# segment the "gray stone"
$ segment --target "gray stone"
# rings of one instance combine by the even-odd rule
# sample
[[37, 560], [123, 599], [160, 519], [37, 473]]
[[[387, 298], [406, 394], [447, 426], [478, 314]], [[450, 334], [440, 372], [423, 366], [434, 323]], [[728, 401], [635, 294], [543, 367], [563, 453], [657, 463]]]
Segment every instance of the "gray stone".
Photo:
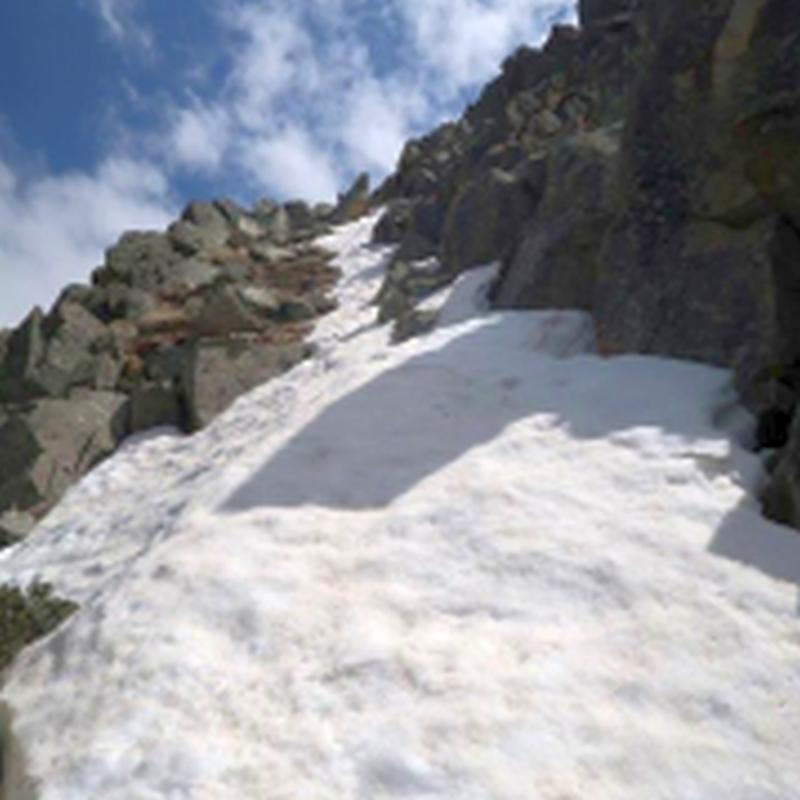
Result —
[[[677, 0], [667, 6], [647, 6], [645, 20], [652, 40], [638, 67], [640, 77], [629, 100], [618, 168], [617, 214], [600, 246], [594, 307], [599, 345], [608, 352], [638, 351], [691, 359], [734, 368], [744, 393], [753, 376], [767, 365], [783, 363], [788, 354], [776, 306], [774, 251], [782, 248], [776, 218], [754, 204], [747, 169], [747, 139], [736, 129], [744, 108], [760, 103], [766, 86], [774, 85], [774, 54], [781, 43], [770, 35], [761, 43], [760, 11], [775, 5], [768, 0], [757, 0], [751, 5], [723, 3], [707, 9], [706, 25], [686, 25], [697, 6], [688, 0]], [[705, 63], [710, 81], [697, 81], [695, 64]], [[792, 81], [800, 80], [800, 63], [794, 58]], [[792, 34], [782, 31], [787, 47]]]
[[413, 230], [405, 234], [393, 256], [393, 261], [406, 263], [429, 258], [438, 254], [438, 246], [431, 240]]
[[355, 180], [349, 189], [339, 196], [336, 208], [332, 216], [332, 221], [338, 224], [353, 221], [366, 213], [369, 207], [370, 183], [369, 175], [363, 172]]
[[245, 297], [240, 289], [234, 286], [221, 284], [216, 285], [199, 297], [195, 298], [187, 305], [190, 328], [197, 334], [203, 336], [222, 336], [228, 334], [259, 331], [269, 322], [262, 315], [259, 308]]
[[[792, 199], [800, 195], [792, 164], [800, 142], [793, 131], [793, 114], [776, 89], [800, 80], [800, 59], [775, 58], [777, 51], [789, 52], [791, 20], [778, 21], [778, 5], [770, 0], [708, 6], [705, 25], [685, 24], [697, 10], [690, 0], [677, 0], [668, 4], [644, 4], [636, 29], [646, 32], [646, 47], [626, 53], [629, 71], [639, 76], [630, 93], [620, 92], [619, 54], [610, 56], [606, 86], [581, 87], [581, 108], [569, 113], [584, 126], [594, 115], [617, 112], [625, 125], [582, 133], [547, 146], [546, 192], [519, 248], [508, 259], [494, 297], [501, 307], [576, 307], [591, 310], [597, 323], [598, 344], [603, 353], [643, 352], [697, 360], [734, 368], [743, 397], [753, 410], [762, 410], [753, 377], [770, 365], [791, 363], [800, 356], [798, 238], [792, 223]], [[583, 22], [591, 29], [631, 10], [634, 4], [600, 1], [581, 4]], [[629, 35], [604, 29], [585, 32], [600, 54], [608, 37]], [[546, 106], [563, 114], [568, 97], [555, 85]], [[769, 131], [776, 102], [781, 109], [774, 139]], [[695, 65], [704, 64], [710, 80], [699, 81]], [[623, 101], [606, 96], [610, 86]], [[598, 71], [589, 59], [581, 69]]]
[[270, 215], [258, 220], [264, 229], [266, 238], [278, 245], [284, 245], [289, 243], [292, 237], [292, 228], [291, 219], [286, 209], [282, 206], [278, 206]]
[[0, 365], [4, 361], [8, 351], [8, 345], [13, 331], [9, 329], [0, 329]]
[[286, 322], [300, 322], [310, 320], [317, 316], [317, 311], [313, 302], [300, 298], [287, 298], [282, 301], [278, 314], [281, 321]]
[[600, 243], [612, 219], [610, 190], [618, 149], [618, 131], [612, 130], [580, 134], [564, 141], [550, 151], [546, 159], [538, 159], [528, 169], [530, 181], [535, 173], [541, 182], [539, 192], [542, 196], [534, 217], [528, 225], [518, 248], [512, 252], [504, 264], [499, 280], [493, 291], [494, 304], [500, 308], [568, 308], [591, 309], [595, 298], [595, 279]]
[[788, 443], [778, 455], [772, 475], [762, 496], [763, 511], [767, 516], [777, 522], [795, 527], [800, 529], [800, 414], [795, 414], [790, 430]]
[[232, 260], [228, 260], [219, 266], [222, 281], [239, 284], [249, 283], [253, 278], [253, 264], [251, 258], [247, 257], [242, 257]]
[[54, 307], [66, 302], [71, 302], [93, 311], [92, 306], [94, 299], [94, 290], [90, 287], [83, 284], [70, 284], [62, 290], [58, 298], [54, 304]]
[[238, 290], [240, 296], [246, 304], [260, 314], [267, 316], [278, 313], [282, 306], [282, 302], [279, 296], [274, 292], [266, 288], [254, 286], [248, 286]]
[[373, 241], [380, 243], [399, 243], [411, 228], [413, 202], [406, 198], [399, 198], [389, 204], [376, 225], [373, 232]]
[[128, 426], [130, 433], [134, 433], [161, 426], [182, 427], [184, 423], [179, 394], [175, 385], [169, 381], [157, 382], [153, 381], [139, 382], [133, 389], [130, 395], [130, 406]]
[[99, 350], [111, 346], [111, 337], [105, 326], [87, 310], [70, 300], [59, 302], [46, 318], [37, 310], [28, 317], [9, 339], [6, 357], [0, 367], [0, 402], [18, 402], [35, 397], [47, 395], [56, 397], [63, 396], [74, 386], [93, 384], [97, 371]]
[[176, 251], [187, 258], [222, 248], [227, 244], [231, 232], [227, 225], [223, 228], [219, 227], [206, 228], [183, 219], [169, 225], [168, 232], [171, 243]]
[[452, 277], [435, 258], [413, 263], [395, 259], [390, 265], [385, 279], [374, 301], [379, 305], [378, 315], [379, 323], [396, 320], [409, 315], [418, 301], [428, 296], [451, 281]]
[[626, 14], [636, 9], [639, 4], [639, 0], [579, 0], [578, 7], [579, 21], [582, 26], [595, 25], [622, 14]]
[[241, 218], [250, 216], [248, 212], [241, 206], [237, 203], [229, 198], [219, 198], [212, 202], [216, 208], [225, 218], [229, 225], [235, 226]]
[[175, 264], [163, 286], [162, 293], [174, 298], [182, 298], [204, 287], [210, 286], [221, 277], [223, 273], [221, 268], [199, 258], [193, 258], [180, 261]]
[[274, 264], [292, 257], [292, 251], [285, 247], [281, 247], [268, 240], [262, 240], [252, 244], [249, 249], [250, 253], [254, 259], [270, 264]]
[[224, 213], [215, 204], [210, 202], [197, 201], [189, 203], [182, 214], [182, 218], [207, 232], [209, 236], [213, 233], [222, 245], [230, 230], [230, 224]]
[[116, 390], [123, 370], [123, 360], [115, 354], [107, 352], [97, 356], [93, 365], [93, 378], [91, 382], [92, 387], [99, 391], [112, 391]]
[[238, 397], [271, 378], [281, 374], [311, 354], [309, 347], [301, 342], [283, 346], [268, 345], [255, 339], [230, 339], [224, 340], [199, 340], [189, 347], [182, 382], [188, 427], [193, 430], [204, 427], [216, 416], [223, 411]]
[[256, 220], [249, 216], [241, 216], [236, 223], [236, 231], [247, 239], [257, 239], [263, 237], [266, 231]]
[[226, 198], [214, 200], [214, 205], [223, 215], [231, 228], [246, 237], [255, 239], [264, 236], [265, 232], [263, 228], [259, 223], [255, 214], [250, 213], [233, 201]]
[[127, 398], [119, 394], [76, 389], [68, 398], [37, 400], [24, 409], [11, 414], [0, 430], [0, 450], [4, 455], [0, 468], [0, 511], [15, 509], [39, 516], [54, 505], [68, 487], [100, 460], [112, 452], [126, 432]]
[[149, 380], [158, 384], [167, 384], [179, 381], [183, 373], [186, 357], [186, 346], [181, 344], [171, 346], [167, 345], [156, 348], [144, 356], [143, 374]]
[[309, 205], [303, 201], [293, 201], [285, 204], [284, 208], [289, 218], [290, 224], [293, 230], [314, 228], [316, 220]]
[[108, 330], [93, 314], [74, 302], [68, 301], [58, 304], [45, 320], [43, 325], [47, 339], [45, 351], [32, 376], [33, 380], [42, 393], [52, 396], [64, 396], [71, 388], [81, 385], [91, 385], [97, 376], [99, 352], [111, 346], [112, 341]]
[[338, 302], [335, 296], [329, 295], [320, 290], [315, 290], [310, 295], [308, 299], [314, 310], [317, 315], [323, 315], [329, 313], [338, 307]]
[[253, 210], [253, 215], [258, 222], [262, 224], [272, 218], [280, 206], [274, 201], [268, 198], [262, 198], [257, 201]]
[[492, 169], [469, 182], [456, 198], [448, 212], [443, 237], [442, 249], [444, 265], [454, 275], [471, 267], [501, 260], [511, 252], [521, 237], [523, 227], [533, 216], [539, 200], [531, 193], [521, 179], [508, 172]]
[[0, 549], [16, 544], [26, 537], [35, 527], [36, 521], [34, 517], [28, 513], [11, 510], [0, 514]]
[[66, 300], [55, 305], [53, 309], [45, 318], [43, 324], [45, 335], [48, 339], [58, 336], [67, 336], [86, 348], [91, 348], [107, 336], [106, 326], [93, 314], [81, 305], [70, 300]]
[[564, 126], [558, 115], [549, 109], [545, 109], [537, 114], [533, 119], [534, 130], [540, 135], [546, 137], [550, 137], [554, 136], [562, 131]]
[[157, 303], [155, 296], [151, 293], [138, 289], [117, 281], [95, 290], [92, 302], [91, 309], [97, 316], [110, 320], [117, 319], [125, 319], [136, 320], [153, 311]]
[[746, 156], [745, 173], [759, 196], [774, 210], [791, 221], [800, 230], [800, 91], [786, 91], [767, 95], [739, 122], [737, 127]]
[[413, 310], [413, 304], [411, 298], [401, 287], [387, 282], [381, 290], [379, 297], [378, 304], [379, 305], [377, 319], [380, 324], [399, 319], [410, 314]]
[[522, 135], [528, 127], [535, 114], [543, 110], [542, 100], [538, 91], [534, 89], [530, 89], [516, 93], [506, 107], [506, 114], [509, 123], [513, 131], [518, 135]]
[[5, 344], [5, 355], [0, 366], [0, 402], [17, 402], [27, 397], [32, 392], [36, 392], [35, 375], [36, 368], [44, 355], [46, 346], [42, 327], [44, 316], [42, 310], [37, 307], [24, 319], [22, 323], [7, 336]]
[[93, 280], [97, 285], [104, 286], [117, 281], [149, 293], [158, 292], [176, 263], [183, 259], [182, 255], [175, 250], [169, 236], [165, 234], [152, 232], [131, 232], [123, 234], [117, 245], [107, 250], [105, 266], [93, 274]]
[[392, 343], [397, 344], [428, 333], [434, 329], [439, 319], [439, 312], [434, 310], [413, 309], [401, 314], [396, 320], [392, 332], [391, 339]]
[[451, 205], [441, 198], [435, 196], [431, 198], [422, 198], [412, 205], [410, 231], [425, 239], [438, 245], [442, 240]]

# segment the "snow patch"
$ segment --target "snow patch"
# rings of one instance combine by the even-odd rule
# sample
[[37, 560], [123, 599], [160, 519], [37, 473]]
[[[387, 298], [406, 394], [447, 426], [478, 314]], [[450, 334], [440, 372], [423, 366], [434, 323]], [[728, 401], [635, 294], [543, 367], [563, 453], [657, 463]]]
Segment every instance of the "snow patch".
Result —
[[[591, 320], [578, 312], [489, 312], [479, 304], [489, 270], [470, 272], [442, 297], [442, 323], [426, 336], [390, 348], [388, 326], [376, 326], [373, 300], [391, 250], [368, 244], [373, 218], [342, 227], [322, 243], [338, 252], [340, 308], [318, 324], [318, 356], [243, 397], [205, 430], [187, 439], [161, 434], [128, 445], [74, 487], [33, 536], [0, 556], [0, 580], [45, 580], [83, 605], [66, 626], [24, 652], [8, 675], [2, 699], [14, 713], [13, 734], [41, 788], [36, 800], [125, 800], [250, 798], [273, 800], [411, 797], [462, 800], [670, 799], [789, 800], [800, 786], [800, 642], [796, 606], [800, 569], [800, 536], [761, 519], [751, 488], [761, 475], [759, 460], [715, 424], [730, 374], [700, 365], [637, 356], [603, 359], [593, 354]], [[7, 787], [7, 800], [26, 797]]]

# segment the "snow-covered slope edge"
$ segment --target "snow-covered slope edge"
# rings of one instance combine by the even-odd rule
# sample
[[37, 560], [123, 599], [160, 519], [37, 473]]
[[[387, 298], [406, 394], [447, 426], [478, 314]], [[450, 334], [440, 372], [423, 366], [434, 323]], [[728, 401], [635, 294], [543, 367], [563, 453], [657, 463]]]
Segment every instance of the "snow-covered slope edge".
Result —
[[83, 606], [58, 633], [24, 653], [9, 674], [2, 696], [13, 713], [13, 735], [37, 789], [9, 784], [5, 800], [92, 800], [434, 797], [463, 800], [667, 799], [791, 800], [800, 784], [800, 644], [796, 594], [800, 571], [800, 537], [762, 520], [751, 494], [760, 464], [712, 424], [729, 377], [727, 373], [698, 365], [638, 357], [604, 360], [590, 354], [590, 321], [576, 313], [466, 313], [487, 272], [463, 275], [434, 334], [391, 349], [370, 305], [387, 252], [367, 246], [371, 219], [341, 229], [325, 243], [342, 253], [341, 307], [317, 328], [320, 356], [245, 397], [203, 432], [186, 440], [164, 433], [129, 445], [73, 489], [32, 538], [0, 556], [0, 580], [47, 580]]

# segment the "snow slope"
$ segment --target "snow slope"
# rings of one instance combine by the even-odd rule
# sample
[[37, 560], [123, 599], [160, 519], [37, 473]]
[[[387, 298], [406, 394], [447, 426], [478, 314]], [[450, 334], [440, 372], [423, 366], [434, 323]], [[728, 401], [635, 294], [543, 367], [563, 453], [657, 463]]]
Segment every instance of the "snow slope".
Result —
[[742, 415], [730, 404], [726, 371], [643, 356], [603, 359], [591, 354], [591, 321], [578, 313], [485, 313], [476, 301], [491, 272], [470, 272], [447, 297], [442, 326], [425, 337], [391, 348], [368, 303], [379, 283], [388, 251], [366, 244], [373, 219], [343, 227], [324, 243], [340, 252], [342, 306], [318, 327], [319, 356], [243, 398], [206, 430], [188, 439], [165, 432], [130, 443], [73, 489], [32, 538], [0, 556], [0, 580], [48, 579], [83, 607], [53, 636], [22, 653], [2, 690], [7, 709], [6, 800], [327, 800], [351, 798], [446, 798], [450, 800], [790, 800], [800, 798], [800, 535], [761, 520], [753, 493], [761, 474], [759, 461], [736, 444]]

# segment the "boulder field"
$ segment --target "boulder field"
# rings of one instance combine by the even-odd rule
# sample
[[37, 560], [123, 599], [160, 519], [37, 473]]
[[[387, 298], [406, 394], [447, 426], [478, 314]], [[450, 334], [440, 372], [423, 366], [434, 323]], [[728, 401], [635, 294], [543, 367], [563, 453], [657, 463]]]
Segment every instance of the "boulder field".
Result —
[[228, 200], [191, 203], [165, 232], [129, 231], [107, 252], [104, 264], [93, 272], [90, 285], [67, 286], [47, 314], [37, 307], [14, 329], [0, 334], [0, 548], [23, 538], [76, 480], [113, 451], [125, 437], [159, 426], [174, 426], [189, 432], [202, 428], [238, 396], [307, 357], [312, 350], [305, 340], [316, 319], [336, 306], [329, 291], [339, 276], [328, 255], [312, 243], [333, 224], [357, 217], [366, 206], [370, 186], [362, 176], [335, 206], [260, 201], [249, 211]]

